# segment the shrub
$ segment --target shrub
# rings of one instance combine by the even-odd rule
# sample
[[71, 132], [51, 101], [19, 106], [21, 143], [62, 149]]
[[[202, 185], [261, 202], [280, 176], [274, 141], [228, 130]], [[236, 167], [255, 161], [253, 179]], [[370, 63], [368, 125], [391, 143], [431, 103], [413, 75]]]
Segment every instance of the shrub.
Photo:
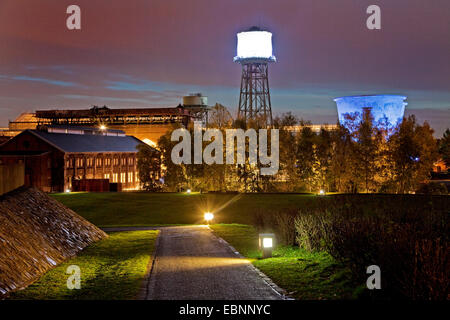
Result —
[[357, 282], [363, 284], [367, 280], [366, 268], [371, 265], [377, 265], [381, 268], [382, 292], [366, 291], [370, 295], [380, 294], [385, 298], [407, 297], [411, 299], [438, 300], [448, 299], [449, 285], [448, 269], [450, 271], [449, 250], [449, 197], [411, 196], [394, 197], [389, 195], [381, 196], [356, 196], [343, 195], [322, 201], [318, 204], [309, 205], [297, 210], [261, 211], [259, 214], [266, 232], [271, 225], [277, 235], [286, 245], [293, 242], [292, 234], [295, 234], [295, 243], [308, 250], [325, 250], [335, 258], [348, 266]]
[[[448, 237], [448, 227], [447, 220], [449, 215], [439, 211], [419, 212], [412, 210], [405, 210], [394, 208], [368, 214], [357, 208], [352, 209], [336, 210], [331, 215], [324, 212], [310, 216], [317, 221], [310, 224], [322, 229], [318, 231], [310, 231], [309, 238], [311, 243], [317, 243], [317, 234], [323, 235], [323, 242], [327, 251], [335, 258], [347, 264], [352, 271], [355, 280], [361, 283], [367, 278], [366, 269], [369, 265], [378, 265], [382, 273], [382, 287], [389, 297], [395, 297], [403, 296], [413, 299], [446, 299], [448, 288], [448, 277], [446, 273], [450, 268], [448, 257]], [[302, 232], [297, 228], [297, 233]]]
[[295, 245], [296, 234], [295, 229], [295, 218], [298, 211], [290, 209], [292, 210], [279, 211], [274, 214], [275, 221], [276, 231], [275, 231], [281, 244], [290, 246]]
[[446, 195], [449, 193], [445, 184], [443, 183], [429, 182], [431, 183], [422, 184], [417, 191], [417, 193], [421, 194], [438, 195]]
[[297, 212], [295, 209], [286, 209], [284, 210], [271, 212], [267, 212], [263, 210], [257, 211], [253, 216], [253, 222], [258, 232], [274, 232], [278, 243], [284, 245], [295, 245], [295, 239], [296, 235], [295, 230], [295, 225], [294, 223]]
[[296, 234], [296, 243], [301, 247], [307, 250], [312, 251], [319, 251], [325, 249], [324, 234], [325, 229], [324, 224], [326, 220], [326, 216], [320, 212], [299, 211], [298, 215], [295, 218], [294, 223]]

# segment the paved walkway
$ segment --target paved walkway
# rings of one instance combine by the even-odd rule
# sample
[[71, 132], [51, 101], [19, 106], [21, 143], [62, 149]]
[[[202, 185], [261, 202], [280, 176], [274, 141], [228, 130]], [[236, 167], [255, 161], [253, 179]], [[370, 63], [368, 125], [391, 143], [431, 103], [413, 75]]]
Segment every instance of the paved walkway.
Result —
[[143, 226], [141, 227], [106, 227], [100, 228], [105, 232], [113, 232], [132, 231], [136, 231], [155, 230], [159, 230], [165, 227], [147, 227]]
[[146, 299], [163, 300], [172, 300], [191, 299], [195, 300], [210, 299], [222, 299], [226, 300], [243, 299], [278, 299], [282, 298], [260, 275], [251, 265], [249, 261], [236, 255], [224, 241], [216, 237], [207, 226], [184, 226], [180, 227], [165, 227], [161, 228], [156, 252], [156, 256], [146, 290]]

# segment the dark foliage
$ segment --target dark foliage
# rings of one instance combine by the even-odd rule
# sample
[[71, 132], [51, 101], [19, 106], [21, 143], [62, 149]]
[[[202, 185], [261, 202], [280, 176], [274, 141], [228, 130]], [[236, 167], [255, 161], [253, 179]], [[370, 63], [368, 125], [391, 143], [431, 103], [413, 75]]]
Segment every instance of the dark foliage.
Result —
[[[342, 195], [318, 201], [295, 211], [291, 209], [282, 211], [258, 213], [257, 222], [264, 222], [264, 231], [269, 231], [271, 225], [283, 244], [289, 244], [292, 231], [299, 246], [311, 251], [325, 250], [338, 260], [346, 264], [352, 271], [355, 281], [364, 284], [368, 276], [366, 272], [368, 265], [378, 265], [381, 270], [383, 298], [404, 298], [426, 300], [448, 300], [449, 282], [448, 270], [450, 270], [449, 251], [449, 198], [444, 196], [439, 197], [423, 196], [405, 196], [397, 197], [385, 195], [371, 196], [356, 196]], [[367, 294], [373, 296], [381, 293], [367, 290]]]

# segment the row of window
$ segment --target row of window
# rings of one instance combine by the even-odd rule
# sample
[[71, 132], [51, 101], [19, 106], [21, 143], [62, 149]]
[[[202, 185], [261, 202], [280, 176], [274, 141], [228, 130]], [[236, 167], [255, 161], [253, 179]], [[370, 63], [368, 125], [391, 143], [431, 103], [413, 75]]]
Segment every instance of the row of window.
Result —
[[[121, 182], [119, 183], [128, 183], [139, 182], [139, 178], [137, 172], [136, 173], [132, 172], [126, 172], [128, 173], [122, 172], [124, 173], [120, 173], [120, 181], [119, 180], [119, 174], [117, 173], [116, 173], [108, 174], [110, 173], [104, 174], [104, 179], [110, 179], [111, 182], [116, 183]], [[134, 177], [136, 180], [135, 182], [133, 179]]]
[[[134, 165], [135, 161], [136, 160], [132, 157], [128, 157], [124, 158], [112, 158], [114, 159], [108, 158], [95, 158], [95, 166], [98, 167], [102, 167], [104, 161], [104, 165], [107, 167], [111, 166], [111, 162], [112, 162], [114, 166], [118, 166], [119, 164], [124, 165]], [[75, 167], [78, 168], [84, 168], [85, 161], [87, 167], [93, 167], [94, 165], [94, 158], [76, 158], [75, 161]], [[72, 168], [73, 166], [73, 159], [68, 159], [66, 163], [66, 167], [68, 168]]]

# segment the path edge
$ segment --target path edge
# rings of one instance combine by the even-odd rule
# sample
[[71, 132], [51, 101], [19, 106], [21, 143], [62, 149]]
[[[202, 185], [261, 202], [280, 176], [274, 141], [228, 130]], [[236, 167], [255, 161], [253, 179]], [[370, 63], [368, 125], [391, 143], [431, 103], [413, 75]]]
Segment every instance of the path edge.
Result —
[[[279, 295], [282, 300], [295, 300], [294, 298], [290, 297], [287, 293], [287, 291], [283, 289], [273, 282], [273, 280], [271, 279], [259, 269], [256, 267], [249, 261], [248, 267], [257, 273], [268, 286], [275, 292]], [[215, 234], [214, 230], [209, 227], [209, 225], [208, 224], [208, 228], [212, 232], [213, 236], [217, 238], [219, 242], [221, 242], [225, 245], [236, 255], [240, 258], [244, 259], [249, 260], [249, 259], [245, 257], [232, 246], [232, 245], [222, 238]]]
[[159, 244], [161, 236], [161, 229], [156, 229], [158, 230], [158, 234], [156, 240], [155, 239], [154, 249], [147, 265], [146, 272], [146, 274], [142, 282], [138, 292], [136, 296], [136, 300], [147, 300], [148, 298], [150, 279], [153, 272], [157, 254], [157, 251]]

